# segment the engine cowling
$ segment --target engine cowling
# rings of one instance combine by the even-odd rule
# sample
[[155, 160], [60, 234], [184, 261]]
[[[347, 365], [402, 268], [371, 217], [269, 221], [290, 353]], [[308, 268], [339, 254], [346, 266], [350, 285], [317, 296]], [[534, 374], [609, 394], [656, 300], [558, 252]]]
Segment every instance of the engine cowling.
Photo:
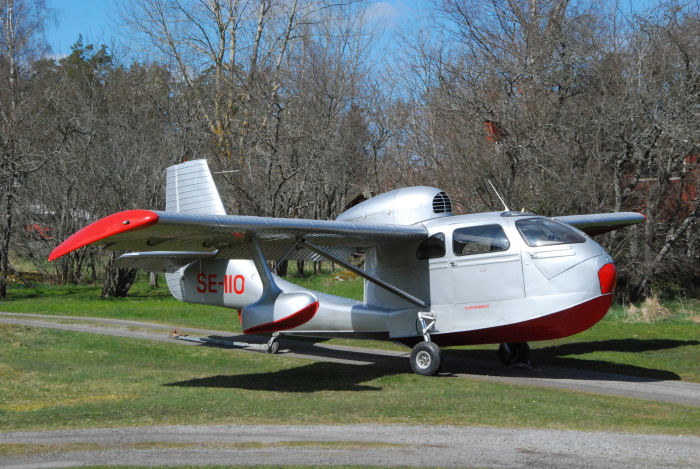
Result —
[[449, 216], [453, 215], [451, 200], [445, 192], [437, 188], [425, 186], [415, 186], [393, 190], [369, 199], [349, 209], [338, 216], [336, 220], [357, 223], [382, 223], [398, 225], [409, 225], [436, 218]]

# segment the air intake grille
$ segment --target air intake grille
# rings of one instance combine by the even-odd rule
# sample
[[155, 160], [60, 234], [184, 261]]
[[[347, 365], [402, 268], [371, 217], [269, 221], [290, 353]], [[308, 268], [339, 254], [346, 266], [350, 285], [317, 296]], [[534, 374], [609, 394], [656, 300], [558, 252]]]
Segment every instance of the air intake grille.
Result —
[[452, 205], [451, 200], [448, 195], [444, 192], [440, 192], [433, 198], [433, 209], [434, 213], [452, 213]]

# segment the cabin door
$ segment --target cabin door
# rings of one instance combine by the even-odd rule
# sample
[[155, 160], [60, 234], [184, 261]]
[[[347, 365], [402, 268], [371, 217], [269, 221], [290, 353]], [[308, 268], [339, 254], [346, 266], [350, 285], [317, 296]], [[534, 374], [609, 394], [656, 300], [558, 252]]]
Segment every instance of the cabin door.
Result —
[[503, 225], [490, 221], [486, 223], [455, 227], [451, 234], [451, 239], [448, 245], [448, 270], [450, 274], [451, 296], [455, 304], [483, 304], [484, 308], [488, 302], [523, 298], [525, 294], [520, 248], [518, 240], [510, 240]]

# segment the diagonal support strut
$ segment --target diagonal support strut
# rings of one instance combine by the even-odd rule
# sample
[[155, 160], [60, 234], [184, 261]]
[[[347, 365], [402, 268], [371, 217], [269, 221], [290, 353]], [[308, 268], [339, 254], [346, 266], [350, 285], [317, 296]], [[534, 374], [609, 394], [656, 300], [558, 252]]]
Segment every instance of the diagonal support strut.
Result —
[[430, 306], [420, 299], [395, 286], [388, 283], [370, 274], [365, 271], [354, 266], [350, 263], [308, 242], [304, 238], [300, 238], [299, 242], [312, 251], [341, 265], [347, 269], [386, 290], [414, 304], [423, 308], [427, 308]]

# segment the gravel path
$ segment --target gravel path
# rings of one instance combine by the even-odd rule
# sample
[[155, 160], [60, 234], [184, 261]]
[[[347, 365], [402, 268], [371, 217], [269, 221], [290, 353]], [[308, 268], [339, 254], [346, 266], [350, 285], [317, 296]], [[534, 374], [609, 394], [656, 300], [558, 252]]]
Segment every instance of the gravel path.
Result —
[[[359, 425], [339, 426], [170, 426], [33, 432], [0, 433], [0, 444], [16, 445], [13, 454], [0, 457], [0, 466], [5, 468], [54, 467], [104, 464], [117, 465], [256, 465], [260, 464], [408, 466], [542, 468], [586, 468], [595, 467], [618, 468], [700, 468], [700, 437], [621, 434], [617, 433], [510, 429], [479, 427]], [[21, 455], [22, 449], [29, 447], [31, 451]]]
[[[446, 356], [444, 368], [453, 376], [470, 379], [502, 382], [519, 385], [538, 386], [667, 402], [700, 407], [700, 384], [678, 381], [653, 379], [581, 370], [550, 367], [533, 370], [521, 370], [504, 368], [497, 360], [487, 362], [470, 358], [459, 358]], [[174, 326], [141, 322], [99, 318], [73, 317], [0, 312], [0, 323], [67, 330], [160, 341], [188, 345], [198, 345], [198, 343], [174, 339], [166, 332], [174, 330]], [[292, 357], [349, 364], [369, 365], [409, 372], [408, 356], [411, 351], [401, 352], [313, 343], [283, 338], [281, 353]], [[233, 336], [228, 332], [182, 327], [181, 330], [190, 335], [201, 335], [235, 341], [252, 343], [251, 349], [260, 350], [259, 344], [264, 343], [268, 338], [257, 336]]]

